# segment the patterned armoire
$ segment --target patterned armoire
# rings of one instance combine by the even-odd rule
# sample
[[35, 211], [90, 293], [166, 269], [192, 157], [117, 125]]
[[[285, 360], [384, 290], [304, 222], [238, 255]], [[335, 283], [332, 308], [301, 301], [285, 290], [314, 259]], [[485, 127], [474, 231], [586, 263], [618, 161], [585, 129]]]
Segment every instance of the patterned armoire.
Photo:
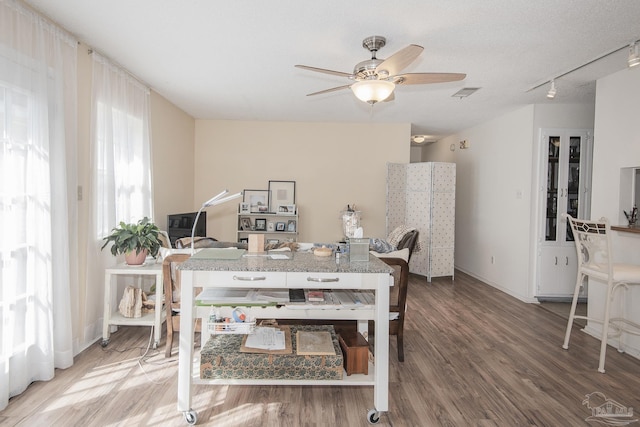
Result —
[[410, 262], [410, 272], [426, 276], [428, 282], [433, 277], [454, 276], [456, 164], [452, 163], [432, 162], [406, 164], [388, 163], [387, 184], [387, 225], [387, 234], [401, 224], [416, 228], [419, 232], [419, 240], [420, 250], [414, 250]]

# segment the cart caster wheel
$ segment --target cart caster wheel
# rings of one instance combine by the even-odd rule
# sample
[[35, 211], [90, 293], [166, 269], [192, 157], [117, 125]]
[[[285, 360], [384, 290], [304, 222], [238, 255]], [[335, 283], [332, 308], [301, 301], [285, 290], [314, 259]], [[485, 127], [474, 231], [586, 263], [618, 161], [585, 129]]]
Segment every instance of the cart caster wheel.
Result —
[[197, 414], [195, 411], [191, 410], [184, 412], [184, 417], [186, 422], [190, 425], [195, 425], [197, 422]]
[[109, 344], [109, 340], [102, 340], [101, 345], [102, 348], [108, 347], [106, 346]]
[[370, 424], [376, 424], [380, 421], [379, 412], [374, 409], [372, 409], [368, 411], [367, 416], [367, 420], [369, 423]]

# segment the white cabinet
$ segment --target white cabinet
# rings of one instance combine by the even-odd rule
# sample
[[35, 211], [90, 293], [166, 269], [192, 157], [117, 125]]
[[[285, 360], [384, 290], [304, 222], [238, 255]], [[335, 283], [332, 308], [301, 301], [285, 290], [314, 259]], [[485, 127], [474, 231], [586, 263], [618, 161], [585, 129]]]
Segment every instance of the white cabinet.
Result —
[[541, 169], [538, 193], [540, 210], [538, 215], [539, 221], [537, 245], [537, 279], [536, 298], [541, 299], [566, 299], [572, 296], [577, 273], [577, 258], [573, 236], [568, 223], [561, 215], [565, 212], [576, 218], [588, 218], [590, 214], [590, 193], [592, 158], [592, 139], [590, 130], [542, 129], [540, 133]]
[[410, 272], [426, 276], [428, 281], [433, 277], [454, 276], [455, 224], [455, 203], [456, 167], [455, 163], [433, 162], [401, 164], [389, 163], [387, 175], [387, 234], [400, 225], [417, 228], [419, 234], [418, 238], [421, 245], [421, 250], [413, 252], [410, 262]]
[[238, 215], [237, 232], [237, 241], [240, 242], [248, 239], [249, 234], [265, 234], [265, 243], [274, 242], [280, 243], [285, 242], [296, 242], [298, 239], [298, 209], [293, 213], [244, 213], [239, 211]]

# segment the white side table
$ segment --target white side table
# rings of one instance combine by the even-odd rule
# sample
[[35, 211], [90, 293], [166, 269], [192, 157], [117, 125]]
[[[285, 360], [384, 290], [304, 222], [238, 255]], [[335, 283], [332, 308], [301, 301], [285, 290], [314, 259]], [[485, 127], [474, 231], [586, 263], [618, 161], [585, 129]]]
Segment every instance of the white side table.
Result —
[[[160, 341], [162, 330], [162, 324], [166, 319], [166, 314], [163, 309], [164, 290], [162, 264], [154, 262], [140, 266], [130, 266], [123, 263], [116, 266], [105, 270], [104, 307], [103, 334], [102, 347], [106, 347], [109, 343], [110, 333], [113, 327], [120, 325], [127, 326], [150, 326], [154, 327], [154, 349], [158, 347]], [[155, 276], [156, 297], [155, 304], [155, 311], [144, 314], [138, 318], [130, 318], [122, 316], [118, 310], [119, 299], [117, 297], [117, 275], [130, 276], [137, 276], [137, 287], [142, 287], [142, 276]]]

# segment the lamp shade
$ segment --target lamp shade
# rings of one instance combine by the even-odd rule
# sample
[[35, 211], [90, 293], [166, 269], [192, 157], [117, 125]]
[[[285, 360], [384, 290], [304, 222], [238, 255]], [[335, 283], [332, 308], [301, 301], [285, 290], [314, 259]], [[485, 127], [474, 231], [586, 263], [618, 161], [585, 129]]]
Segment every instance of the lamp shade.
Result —
[[384, 80], [363, 80], [355, 83], [350, 87], [357, 98], [372, 105], [376, 103], [384, 100], [390, 96], [395, 87], [394, 83]]

